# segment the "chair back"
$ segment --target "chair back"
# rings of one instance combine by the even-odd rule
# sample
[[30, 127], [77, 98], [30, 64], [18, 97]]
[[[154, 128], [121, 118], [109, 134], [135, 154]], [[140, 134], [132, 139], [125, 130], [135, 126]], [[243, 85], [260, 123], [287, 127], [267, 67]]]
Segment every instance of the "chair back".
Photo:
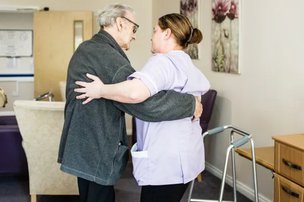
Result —
[[63, 172], [60, 170], [60, 166], [57, 162], [58, 150], [64, 119], [64, 102], [50, 102], [42, 101], [20, 100], [16, 100], [14, 103], [14, 109], [21, 134], [23, 140], [22, 144], [28, 161], [29, 181], [29, 191], [31, 195], [78, 195], [77, 179], [76, 177]]
[[217, 94], [217, 91], [213, 89], [208, 90], [205, 94], [201, 96], [201, 101], [203, 105], [203, 111], [202, 115], [200, 119], [200, 124], [202, 129], [202, 133], [205, 133], [203, 132], [207, 131], [209, 122], [211, 118], [215, 102]]

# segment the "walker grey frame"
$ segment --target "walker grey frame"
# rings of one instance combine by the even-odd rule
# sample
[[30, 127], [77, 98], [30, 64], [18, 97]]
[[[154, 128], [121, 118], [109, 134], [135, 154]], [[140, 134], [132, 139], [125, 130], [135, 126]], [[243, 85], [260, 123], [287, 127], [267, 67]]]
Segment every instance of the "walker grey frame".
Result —
[[[236, 202], [237, 200], [237, 190], [236, 181], [235, 158], [235, 148], [237, 148], [249, 142], [250, 142], [251, 146], [252, 162], [253, 180], [254, 186], [254, 192], [255, 202], [259, 202], [258, 193], [257, 179], [256, 168], [256, 164], [254, 146], [254, 142], [252, 138], [251, 134], [230, 125], [224, 125], [226, 126], [217, 127], [213, 129], [209, 130], [202, 134], [203, 138], [208, 135], [213, 135], [218, 134], [222, 132], [227, 129], [231, 129], [230, 136], [230, 144], [227, 149], [225, 163], [222, 178], [220, 193], [219, 200], [198, 199], [192, 198], [192, 194], [195, 180], [191, 182], [189, 194], [188, 198], [188, 202], [216, 202], [214, 201], [223, 202]], [[226, 176], [227, 172], [227, 168], [229, 159], [229, 154], [231, 154], [232, 164], [232, 170], [233, 190], [233, 194], [234, 198], [233, 201], [223, 201], [223, 196]], [[241, 136], [243, 136], [242, 137], [235, 140], [234, 135], [235, 133]]]

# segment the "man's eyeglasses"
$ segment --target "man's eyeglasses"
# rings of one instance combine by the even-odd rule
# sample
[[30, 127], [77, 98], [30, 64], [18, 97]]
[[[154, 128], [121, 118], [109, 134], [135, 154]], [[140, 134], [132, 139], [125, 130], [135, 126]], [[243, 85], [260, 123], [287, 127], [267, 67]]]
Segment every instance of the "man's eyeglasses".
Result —
[[133, 33], [135, 34], [136, 33], [138, 28], [139, 28], [139, 25], [134, 22], [126, 17], [122, 16], [123, 17], [120, 17], [125, 19], [134, 25], [133, 28]]

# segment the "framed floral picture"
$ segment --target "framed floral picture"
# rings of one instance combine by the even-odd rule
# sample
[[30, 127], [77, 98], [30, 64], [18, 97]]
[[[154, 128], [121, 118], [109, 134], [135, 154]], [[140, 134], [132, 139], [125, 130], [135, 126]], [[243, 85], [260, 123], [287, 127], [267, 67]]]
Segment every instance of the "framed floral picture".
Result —
[[[180, 14], [187, 16], [191, 23], [194, 28], [197, 28], [198, 26], [198, 0], [180, 0]], [[186, 52], [190, 55], [191, 59], [198, 59], [198, 45], [196, 44], [190, 44], [187, 49]]]
[[218, 72], [223, 72], [227, 73], [240, 74], [239, 65], [239, 12], [240, 14], [239, 7], [239, 0], [212, 0], [212, 27], [211, 25], [212, 41], [211, 45], [212, 51], [212, 70]]

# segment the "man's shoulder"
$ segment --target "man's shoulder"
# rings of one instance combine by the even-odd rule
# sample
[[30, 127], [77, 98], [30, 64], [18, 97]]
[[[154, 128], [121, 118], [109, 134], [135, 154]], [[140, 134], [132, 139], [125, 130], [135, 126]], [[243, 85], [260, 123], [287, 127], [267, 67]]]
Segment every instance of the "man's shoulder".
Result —
[[116, 49], [113, 48], [110, 44], [98, 41], [98, 42], [91, 39], [86, 41], [85, 41], [82, 43], [80, 45], [78, 49], [85, 52], [96, 52], [98, 54], [102, 53], [107, 55], [107, 54], [111, 55], [114, 54], [118, 54]]

